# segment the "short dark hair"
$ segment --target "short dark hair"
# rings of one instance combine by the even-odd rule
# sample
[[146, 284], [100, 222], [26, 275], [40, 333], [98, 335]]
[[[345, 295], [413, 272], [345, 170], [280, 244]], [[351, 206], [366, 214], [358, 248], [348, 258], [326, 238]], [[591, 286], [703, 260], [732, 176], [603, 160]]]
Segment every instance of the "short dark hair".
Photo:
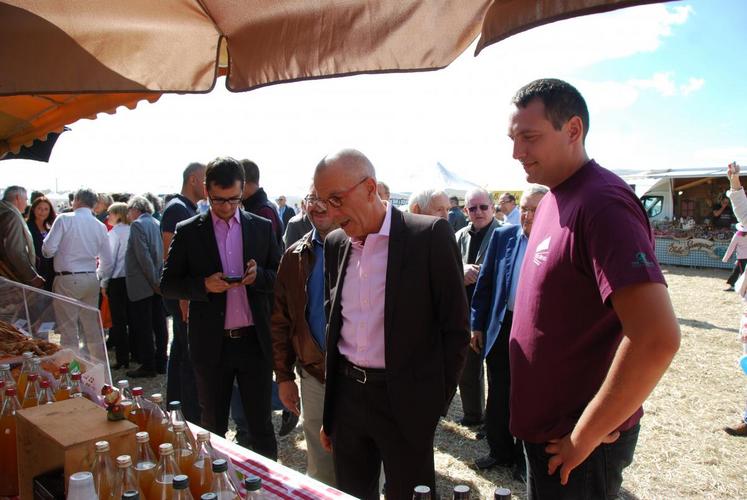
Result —
[[244, 169], [239, 161], [231, 157], [219, 157], [208, 163], [206, 170], [205, 184], [208, 189], [212, 185], [216, 185], [222, 188], [232, 188], [236, 181], [240, 181], [243, 187], [245, 179]]
[[197, 162], [193, 162], [188, 165], [183, 172], [183, 185], [185, 185], [191, 176], [198, 172], [198, 171], [203, 170], [206, 168], [204, 164]]
[[75, 192], [74, 201], [78, 200], [77, 201], [84, 206], [90, 208], [94, 208], [98, 198], [98, 196], [96, 192], [89, 188], [82, 188]]
[[516, 199], [514, 195], [512, 193], [506, 192], [499, 197], [503, 198], [504, 197], [508, 199], [508, 201], [512, 203], [516, 203]]
[[30, 202], [32, 203], [37, 200], [37, 199], [45, 196], [45, 194], [43, 192], [39, 191], [32, 191], [31, 195], [30, 196]]
[[260, 177], [260, 173], [258, 165], [254, 162], [248, 159], [242, 159], [240, 162], [243, 168], [245, 178], [245, 182], [254, 184], [259, 185]]
[[451, 196], [450, 198], [449, 196], [449, 201], [452, 203], [459, 205], [459, 198], [456, 196]]
[[544, 104], [546, 117], [552, 124], [555, 130], [560, 130], [564, 124], [574, 116], [580, 117], [584, 128], [583, 133], [584, 142], [589, 130], [589, 113], [585, 100], [578, 90], [567, 82], [557, 79], [538, 79], [524, 86], [518, 90], [512, 99], [512, 104], [525, 109], [534, 99], [540, 99]]

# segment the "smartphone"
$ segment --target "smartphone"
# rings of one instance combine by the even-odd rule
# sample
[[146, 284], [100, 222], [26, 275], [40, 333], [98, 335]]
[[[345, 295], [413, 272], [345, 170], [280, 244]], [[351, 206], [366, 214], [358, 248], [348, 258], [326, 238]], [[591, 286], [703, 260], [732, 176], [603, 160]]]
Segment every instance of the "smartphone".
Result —
[[223, 276], [222, 278], [225, 282], [230, 283], [238, 283], [242, 281], [243, 280], [243, 276]]

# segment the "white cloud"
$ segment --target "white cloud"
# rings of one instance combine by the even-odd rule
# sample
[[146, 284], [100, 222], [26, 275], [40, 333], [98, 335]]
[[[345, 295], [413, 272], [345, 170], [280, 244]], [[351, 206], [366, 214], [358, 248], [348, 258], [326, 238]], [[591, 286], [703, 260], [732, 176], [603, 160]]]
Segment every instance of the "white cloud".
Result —
[[687, 84], [680, 85], [679, 89], [681, 95], [686, 96], [696, 91], [701, 89], [705, 84], [705, 80], [701, 78], [690, 78]]

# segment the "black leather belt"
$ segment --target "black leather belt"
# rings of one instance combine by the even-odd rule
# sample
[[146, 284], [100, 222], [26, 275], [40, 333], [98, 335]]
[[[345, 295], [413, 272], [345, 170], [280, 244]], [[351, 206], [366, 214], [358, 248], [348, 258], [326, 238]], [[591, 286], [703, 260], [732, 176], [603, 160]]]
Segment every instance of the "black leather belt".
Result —
[[386, 369], [364, 368], [349, 362], [346, 358], [342, 358], [339, 367], [338, 372], [344, 376], [362, 384], [371, 383], [379, 383], [386, 382]]
[[248, 335], [253, 327], [247, 326], [243, 327], [234, 329], [228, 329], [224, 330], [224, 337], [234, 339], [238, 339]]
[[59, 272], [55, 272], [55, 275], [59, 276], [62, 275], [70, 275], [89, 274], [93, 274], [97, 271], [83, 271], [77, 272], [61, 271]]

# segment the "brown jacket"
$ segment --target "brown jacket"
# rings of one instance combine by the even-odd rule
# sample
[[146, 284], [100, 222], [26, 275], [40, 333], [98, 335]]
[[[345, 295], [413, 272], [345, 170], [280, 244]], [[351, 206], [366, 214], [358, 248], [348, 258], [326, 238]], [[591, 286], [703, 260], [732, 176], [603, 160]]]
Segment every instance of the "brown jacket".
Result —
[[307, 282], [314, 263], [312, 232], [309, 232], [285, 251], [278, 270], [274, 293], [274, 305], [271, 321], [271, 330], [273, 357], [273, 366], [278, 382], [282, 382], [295, 379], [293, 370], [296, 363], [322, 383], [324, 383], [325, 356], [311, 334], [306, 318], [307, 292]]

